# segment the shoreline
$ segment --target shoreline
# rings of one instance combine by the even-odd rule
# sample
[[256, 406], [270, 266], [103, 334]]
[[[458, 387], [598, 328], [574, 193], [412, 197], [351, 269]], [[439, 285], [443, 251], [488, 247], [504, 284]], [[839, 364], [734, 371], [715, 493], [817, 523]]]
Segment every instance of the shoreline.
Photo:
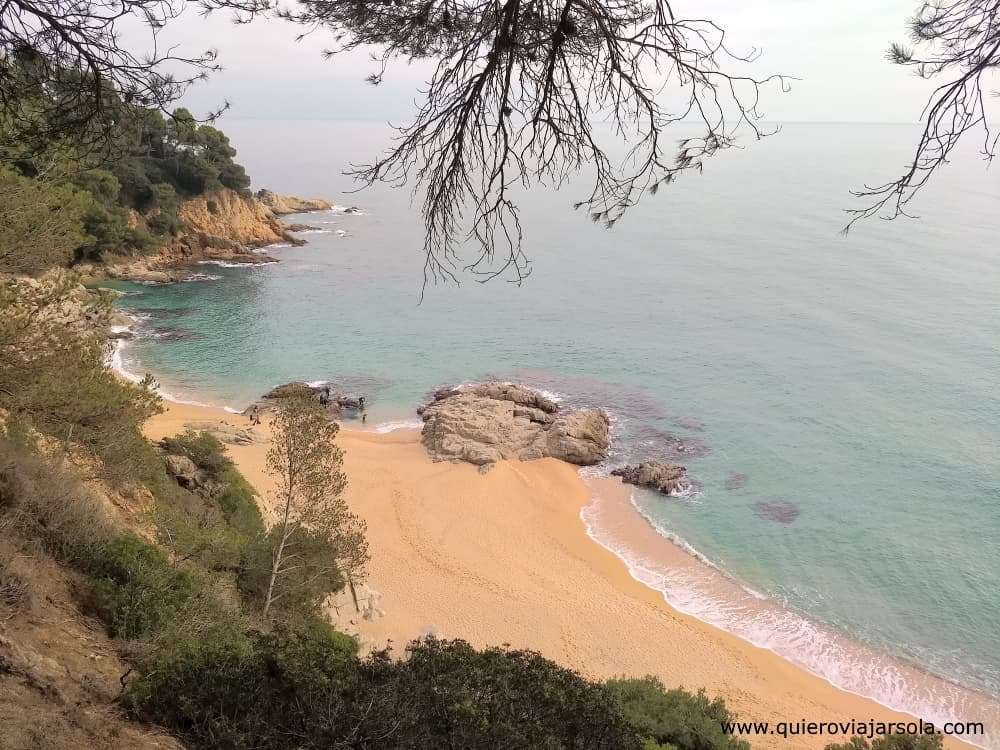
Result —
[[[472, 465], [431, 462], [413, 428], [380, 432], [375, 426], [365, 429], [342, 428], [337, 440], [344, 449], [348, 504], [368, 523], [372, 562], [368, 580], [383, 596], [384, 619], [360, 623], [359, 630], [372, 645], [401, 644], [432, 631], [445, 638], [461, 637], [478, 646], [509, 644], [516, 648], [529, 648], [594, 678], [655, 673], [669, 686], [705, 687], [711, 695], [720, 694], [744, 721], [913, 721], [913, 716], [846, 689], [765, 645], [760, 645], [670, 604], [667, 592], [637, 577], [632, 565], [593, 534], [586, 513], [606, 496], [622, 510], [631, 505], [631, 491], [617, 480], [581, 477], [576, 467], [551, 459], [528, 462], [503, 462], [483, 476]], [[217, 407], [164, 401], [168, 411], [151, 419], [146, 432], [153, 440], [182, 431], [187, 422], [212, 420], [243, 424], [246, 419]], [[265, 498], [271, 483], [263, 470], [266, 444], [228, 446], [235, 463]], [[643, 526], [681, 566], [694, 557], [657, 533], [634, 506], [620, 516], [633, 534]], [[782, 737], [771, 735], [746, 738], [756, 747], [818, 747], [842, 739], [837, 736]], [[945, 745], [969, 747], [953, 737]]]

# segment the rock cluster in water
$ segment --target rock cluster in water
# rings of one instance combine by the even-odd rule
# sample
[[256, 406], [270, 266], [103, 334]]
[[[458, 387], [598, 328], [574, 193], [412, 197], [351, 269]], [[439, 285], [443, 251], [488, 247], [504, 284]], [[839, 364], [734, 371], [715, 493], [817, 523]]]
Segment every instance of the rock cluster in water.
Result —
[[489, 382], [470, 386], [444, 388], [435, 392], [430, 403], [418, 409], [423, 419], [422, 440], [432, 460], [464, 461], [484, 468], [502, 459], [528, 460], [551, 457], [579, 465], [594, 465], [608, 457], [608, 416], [600, 409], [564, 411], [555, 402], [538, 392], [526, 387], [509, 383]]
[[629, 465], [612, 470], [612, 475], [621, 477], [623, 482], [652, 489], [667, 495], [675, 495], [689, 488], [691, 483], [686, 476], [686, 467], [666, 462], [649, 461], [634, 465]]
[[241, 413], [248, 417], [255, 408], [262, 414], [275, 408], [280, 400], [296, 397], [307, 397], [314, 398], [325, 406], [331, 418], [336, 418], [341, 416], [344, 409], [362, 410], [364, 406], [364, 396], [350, 396], [337, 391], [332, 385], [312, 385], [303, 381], [296, 381], [274, 387], [253, 404]]

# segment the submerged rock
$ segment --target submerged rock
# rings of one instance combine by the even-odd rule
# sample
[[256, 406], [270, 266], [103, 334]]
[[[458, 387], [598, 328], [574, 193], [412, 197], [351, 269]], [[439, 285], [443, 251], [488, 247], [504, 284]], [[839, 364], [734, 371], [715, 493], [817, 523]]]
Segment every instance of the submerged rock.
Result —
[[734, 490], [742, 488], [747, 484], [748, 478], [748, 474], [737, 472], [731, 472], [726, 479], [724, 485], [726, 490]]
[[796, 520], [800, 513], [798, 506], [790, 501], [779, 499], [755, 502], [754, 508], [755, 514], [762, 518], [786, 525], [790, 524]]
[[463, 461], [485, 467], [504, 459], [529, 460], [551, 456], [580, 466], [596, 464], [608, 456], [608, 417], [602, 410], [586, 410], [558, 413], [558, 405], [537, 391], [515, 384], [491, 382], [459, 388], [444, 388], [434, 392], [432, 402], [418, 410], [424, 421], [421, 439], [433, 460]]
[[648, 461], [635, 465], [629, 465], [613, 470], [612, 475], [621, 477], [623, 482], [652, 489], [668, 495], [675, 494], [688, 488], [690, 483], [686, 475], [686, 467], [666, 462]]

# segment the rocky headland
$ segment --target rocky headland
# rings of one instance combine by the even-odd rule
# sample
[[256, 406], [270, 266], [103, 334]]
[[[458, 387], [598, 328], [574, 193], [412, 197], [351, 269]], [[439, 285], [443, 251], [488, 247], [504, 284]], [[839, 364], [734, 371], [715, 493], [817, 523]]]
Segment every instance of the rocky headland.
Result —
[[490, 382], [469, 386], [444, 388], [435, 392], [430, 402], [418, 410], [423, 420], [422, 441], [434, 461], [464, 461], [484, 468], [504, 459], [530, 460], [551, 457], [579, 465], [594, 465], [607, 458], [609, 445], [609, 423], [607, 415], [599, 409], [562, 410], [556, 402], [529, 388], [511, 383]]
[[[171, 283], [192, 278], [191, 265], [207, 262], [253, 265], [277, 262], [277, 258], [261, 253], [256, 249], [280, 243], [302, 245], [306, 242], [292, 234], [306, 225], [287, 224], [277, 217], [284, 214], [328, 209], [332, 206], [325, 200], [282, 196], [269, 191], [260, 191], [257, 195], [222, 189], [183, 201], [176, 211], [185, 228], [152, 255], [136, 258], [123, 258], [119, 261], [112, 260], [99, 266], [89, 264], [76, 269], [87, 278], [105, 277], [147, 283]], [[132, 222], [138, 226], [143, 225], [145, 218], [133, 211]]]
[[256, 193], [256, 199], [275, 215], [281, 215], [312, 212], [316, 211], [329, 210], [333, 207], [331, 203], [322, 199], [310, 199], [281, 195], [269, 190], [263, 189]]

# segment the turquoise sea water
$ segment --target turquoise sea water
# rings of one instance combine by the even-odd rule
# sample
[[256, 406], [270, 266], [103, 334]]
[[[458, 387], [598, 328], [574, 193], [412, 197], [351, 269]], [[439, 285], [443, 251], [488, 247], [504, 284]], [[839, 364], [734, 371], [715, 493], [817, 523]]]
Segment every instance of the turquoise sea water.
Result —
[[788, 125], [774, 138], [719, 158], [706, 171], [647, 201], [610, 233], [570, 210], [577, 192], [535, 190], [522, 201], [527, 249], [534, 271], [522, 287], [499, 282], [432, 287], [420, 305], [421, 227], [404, 191], [378, 190], [347, 196], [343, 166], [375, 154], [387, 131], [369, 123], [299, 122], [225, 122], [225, 127], [258, 186], [361, 206], [363, 215], [314, 214], [294, 219], [321, 227], [305, 247], [274, 249], [282, 263], [252, 269], [201, 267], [214, 280], [160, 287], [127, 286], [122, 305], [142, 317], [143, 337], [122, 352], [127, 368], [154, 371], [171, 395], [238, 408], [273, 384], [294, 379], [331, 380], [373, 398], [371, 423], [413, 419], [414, 408], [434, 386], [495, 375], [539, 385], [572, 402], [604, 406], [615, 418], [616, 460], [675, 453], [678, 439], [701, 492], [691, 498], [667, 499], [639, 494], [635, 503], [663, 530], [684, 540], [725, 573], [799, 617], [994, 698], [1000, 698], [1000, 256], [1000, 185], [974, 156], [955, 160], [915, 207], [921, 221], [871, 222], [842, 238], [849, 188], [890, 176], [905, 160], [914, 132], [904, 125]]

